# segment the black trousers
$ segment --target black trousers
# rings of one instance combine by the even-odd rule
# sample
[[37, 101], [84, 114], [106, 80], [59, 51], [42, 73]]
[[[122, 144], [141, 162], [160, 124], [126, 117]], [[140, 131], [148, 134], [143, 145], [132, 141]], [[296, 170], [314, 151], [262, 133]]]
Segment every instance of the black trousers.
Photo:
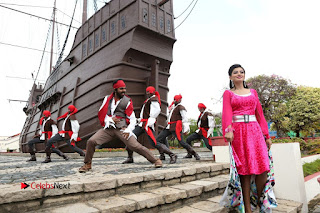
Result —
[[[74, 147], [72, 144], [71, 146], [71, 142], [70, 139], [66, 139], [63, 137], [59, 134], [59, 133], [55, 135], [49, 139], [47, 144], [46, 146], [47, 148], [51, 148], [53, 143], [61, 141], [66, 141], [66, 142], [68, 145], [73, 151], [74, 152], [78, 152], [76, 153], [82, 154], [83, 152], [83, 150], [77, 147], [75, 143]], [[52, 150], [53, 151], [54, 147]]]
[[[136, 135], [137, 139], [141, 134], [146, 133], [148, 138], [149, 143], [155, 148], [159, 150], [159, 152], [165, 148], [165, 145], [161, 143], [159, 143], [155, 144], [155, 143], [148, 134], [147, 134], [145, 129], [137, 125], [133, 131], [132, 132]], [[131, 154], [134, 152], [131, 150], [130, 150], [127, 146], [126, 149], [130, 155]], [[151, 128], [151, 130], [154, 136], [154, 132]]]
[[[149, 143], [155, 148], [157, 148], [161, 145], [157, 144], [159, 143], [155, 144], [154, 142], [151, 138], [147, 133], [145, 129], [144, 128], [137, 125], [133, 131], [133, 132], [136, 136], [138, 138], [141, 134], [146, 133], [148, 138]], [[154, 135], [154, 131], [150, 128], [152, 132], [153, 136]]]
[[208, 139], [204, 137], [205, 136], [199, 134], [195, 132], [194, 133], [188, 136], [186, 140], [186, 141], [190, 146], [191, 144], [191, 142], [198, 139], [202, 139], [204, 142], [206, 146], [209, 150], [212, 150], [212, 146], [209, 145], [209, 143]]
[[[33, 139], [29, 141], [28, 140], [29, 152], [31, 155], [35, 155], [34, 148], [34, 144], [40, 143], [44, 143], [46, 141], [44, 140], [40, 140], [40, 138], [35, 138]], [[63, 154], [59, 149], [53, 148], [52, 147], [52, 152], [56, 153], [57, 155], [62, 156]]]
[[[164, 129], [164, 130], [160, 132], [160, 133], [157, 137], [157, 139], [156, 139], [158, 143], [161, 143], [166, 145], [167, 141], [167, 139], [166, 138], [171, 135], [172, 135], [177, 138], [176, 132], [175, 131], [171, 131], [168, 129]], [[182, 132], [181, 135], [181, 140], [178, 139], [179, 144], [184, 148], [187, 149], [191, 146], [190, 145], [184, 141]]]

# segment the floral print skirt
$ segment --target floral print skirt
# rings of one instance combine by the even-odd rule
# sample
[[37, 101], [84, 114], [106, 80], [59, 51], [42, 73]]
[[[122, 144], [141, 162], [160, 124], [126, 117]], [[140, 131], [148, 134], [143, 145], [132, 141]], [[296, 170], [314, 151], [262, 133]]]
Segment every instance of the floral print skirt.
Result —
[[[230, 161], [230, 178], [228, 184], [222, 197], [220, 203], [220, 205], [230, 208], [238, 208], [239, 212], [244, 213], [245, 211], [240, 180], [239, 175], [237, 171], [235, 158], [238, 156], [234, 156], [234, 150], [229, 143]], [[255, 183], [255, 175], [251, 175], [250, 198], [251, 206], [252, 210], [256, 209], [258, 205], [258, 202], [260, 202], [261, 207], [259, 212], [266, 212], [268, 213], [273, 211], [270, 209], [277, 207], [277, 204], [273, 190], [275, 183], [274, 176], [273, 161], [271, 151], [268, 152], [269, 160], [269, 171], [267, 177], [267, 181], [264, 188], [262, 195], [259, 201], [257, 197], [257, 191]]]

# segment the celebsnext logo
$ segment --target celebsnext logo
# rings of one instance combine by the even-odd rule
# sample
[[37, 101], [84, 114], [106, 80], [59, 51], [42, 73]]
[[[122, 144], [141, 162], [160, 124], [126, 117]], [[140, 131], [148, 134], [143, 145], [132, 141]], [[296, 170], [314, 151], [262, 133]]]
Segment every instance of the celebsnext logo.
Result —
[[25, 189], [29, 187], [30, 185], [26, 183], [21, 183], [21, 189]]
[[22, 183], [21, 181], [21, 189], [25, 189], [29, 187], [29, 185], [31, 189], [70, 189], [70, 183], [62, 184], [57, 182], [51, 183], [52, 184], [45, 182], [47, 183], [40, 183], [32, 182], [30, 185], [26, 183]]

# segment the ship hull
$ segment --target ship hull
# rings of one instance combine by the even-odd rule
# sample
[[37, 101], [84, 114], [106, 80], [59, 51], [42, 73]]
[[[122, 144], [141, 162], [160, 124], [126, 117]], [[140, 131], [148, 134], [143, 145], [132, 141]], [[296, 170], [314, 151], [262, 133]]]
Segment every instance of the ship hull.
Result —
[[[146, 1], [122, 1], [128, 3], [121, 8], [121, 2], [115, 0], [103, 8], [97, 13], [87, 21], [88, 26], [92, 22], [94, 26], [90, 34], [90, 28], [84, 25], [78, 30], [72, 50], [68, 56], [53, 72], [47, 80], [39, 101], [36, 105], [28, 109], [28, 115], [20, 137], [20, 147], [22, 152], [29, 152], [27, 142], [32, 139], [35, 134], [39, 129], [39, 121], [44, 109], [52, 112], [51, 116], [54, 120], [66, 112], [69, 105], [73, 103], [78, 109], [76, 116], [80, 124], [79, 136], [82, 140], [76, 144], [79, 148], [85, 149], [87, 141], [101, 126], [97, 116], [100, 107], [105, 96], [113, 93], [112, 82], [120, 77], [125, 81], [127, 88], [127, 94], [132, 98], [136, 117], [139, 117], [142, 104], [146, 98], [145, 91], [146, 87], [153, 86], [159, 91], [162, 103], [161, 108], [161, 113], [157, 120], [156, 133], [162, 130], [166, 123], [167, 95], [169, 90], [168, 85], [169, 72], [172, 61], [172, 49], [175, 41], [173, 31], [168, 35], [160, 33], [148, 26], [144, 25], [137, 14], [133, 15], [134, 22], [127, 17], [128, 21], [125, 30], [112, 38], [110, 28], [105, 41], [103, 41], [103, 26], [111, 23], [113, 19], [123, 13], [129, 13], [136, 10], [144, 12]], [[105, 147], [114, 148], [125, 147], [119, 139], [106, 143]], [[109, 11], [118, 4], [117, 11], [103, 22], [104, 12], [107, 6]], [[64, 152], [72, 151], [64, 142], [59, 142], [55, 145]], [[35, 148], [37, 152], [43, 152], [45, 144], [37, 144]], [[138, 140], [145, 146], [150, 147], [146, 137], [142, 137]], [[59, 130], [61, 130], [62, 120], [57, 123]], [[121, 26], [121, 18], [116, 26]], [[95, 27], [96, 21], [100, 16], [100, 20]], [[84, 33], [87, 29], [89, 33]]]

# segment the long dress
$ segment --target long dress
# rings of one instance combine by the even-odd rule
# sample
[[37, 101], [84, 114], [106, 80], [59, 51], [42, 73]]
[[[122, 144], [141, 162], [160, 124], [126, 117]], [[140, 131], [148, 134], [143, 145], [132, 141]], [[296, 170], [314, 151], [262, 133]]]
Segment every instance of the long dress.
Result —
[[[254, 89], [250, 89], [250, 93], [246, 95], [238, 95], [229, 90], [224, 91], [223, 102], [222, 125], [223, 135], [225, 135], [225, 129], [230, 125], [235, 129], [234, 134], [234, 139], [231, 144], [230, 149], [230, 154], [231, 158], [230, 163], [230, 179], [224, 195], [221, 201], [222, 205], [230, 207], [237, 207], [242, 213], [244, 210], [242, 192], [239, 175], [252, 175], [251, 188], [251, 205], [253, 208], [257, 206], [257, 195], [254, 180], [254, 175], [258, 175], [268, 171], [268, 179], [264, 189], [262, 197], [260, 201], [262, 205], [262, 210], [266, 212], [272, 211], [269, 209], [277, 206], [273, 192], [274, 178], [272, 156], [270, 150], [268, 154], [268, 151], [265, 140], [266, 139], [270, 138], [268, 131], [268, 126], [263, 114], [263, 111], [257, 93]], [[257, 121], [250, 121], [249, 123], [241, 122], [232, 122], [232, 117], [238, 115], [255, 115]]]
[[[268, 152], [264, 137], [270, 138], [268, 131], [267, 123], [264, 117], [261, 105], [259, 101], [257, 93], [254, 89], [250, 89], [250, 94], [244, 96], [236, 94], [229, 90], [226, 90], [223, 97], [223, 111], [222, 115], [223, 127], [222, 125], [223, 131], [230, 125], [235, 129], [234, 134], [234, 139], [232, 142], [232, 146], [236, 156], [236, 162], [238, 173], [242, 175], [260, 174], [266, 171], [269, 171], [269, 163]], [[244, 115], [244, 114], [256, 116], [257, 120], [249, 123], [239, 122], [232, 123], [232, 117], [238, 115]]]

